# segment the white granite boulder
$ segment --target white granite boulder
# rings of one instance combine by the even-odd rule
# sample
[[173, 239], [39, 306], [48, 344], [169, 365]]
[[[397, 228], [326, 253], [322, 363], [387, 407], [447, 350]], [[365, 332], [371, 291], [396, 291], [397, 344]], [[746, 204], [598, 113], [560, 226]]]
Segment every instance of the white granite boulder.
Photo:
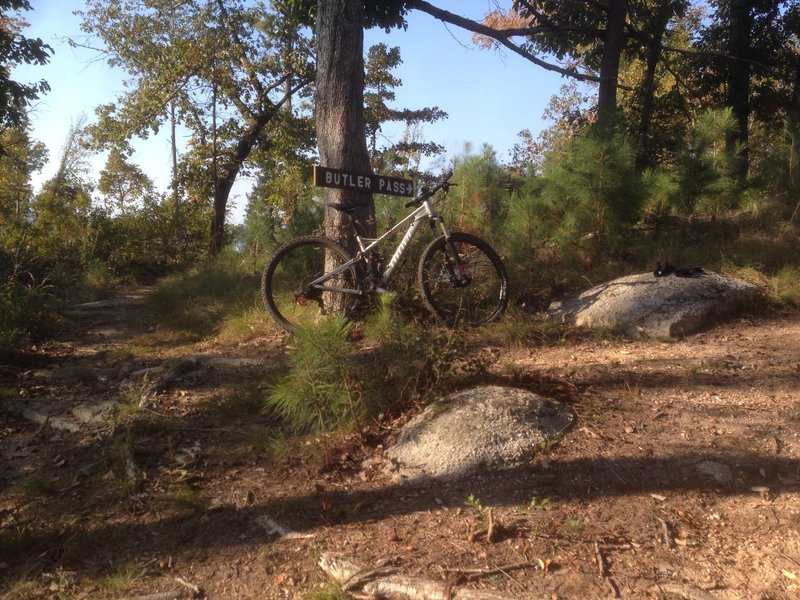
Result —
[[707, 271], [688, 277], [680, 277], [673, 275], [658, 277], [651, 273], [630, 275], [599, 285], [551, 305], [547, 314], [552, 320], [592, 328], [609, 328], [627, 335], [657, 337], [681, 337], [702, 330], [733, 316], [758, 296], [759, 290], [753, 285]]
[[453, 479], [487, 470], [508, 468], [529, 462], [548, 442], [563, 434], [573, 422], [575, 416], [565, 405], [522, 389], [497, 386], [481, 386], [452, 394], [433, 403], [403, 427], [395, 443], [387, 449], [385, 457], [389, 461], [388, 471], [396, 482], [403, 483]]

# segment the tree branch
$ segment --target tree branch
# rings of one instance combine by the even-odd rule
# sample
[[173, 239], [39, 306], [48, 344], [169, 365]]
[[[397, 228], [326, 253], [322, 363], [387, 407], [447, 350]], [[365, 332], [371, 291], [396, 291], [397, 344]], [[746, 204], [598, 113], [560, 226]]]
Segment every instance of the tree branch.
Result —
[[[414, 0], [412, 7], [428, 14], [439, 20], [496, 40], [504, 47], [540, 67], [580, 81], [587, 81], [600, 83], [600, 77], [580, 72], [576, 70], [562, 67], [544, 61], [522, 47], [510, 41], [503, 30], [497, 30], [493, 28], [434, 6], [424, 0]], [[620, 89], [631, 90], [631, 88], [617, 84]]]
[[247, 74], [250, 82], [259, 95], [265, 95], [263, 88], [259, 79], [257, 70], [247, 56], [244, 45], [241, 41], [235, 29], [230, 24], [230, 19], [223, 0], [217, 0], [217, 4], [219, 8], [223, 23], [234, 43], [239, 55], [239, 60], [242, 67]]

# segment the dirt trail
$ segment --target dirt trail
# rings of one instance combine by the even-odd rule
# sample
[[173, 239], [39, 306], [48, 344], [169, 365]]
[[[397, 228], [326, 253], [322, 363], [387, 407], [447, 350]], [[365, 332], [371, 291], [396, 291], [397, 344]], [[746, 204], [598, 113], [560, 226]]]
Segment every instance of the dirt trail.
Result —
[[68, 315], [76, 319], [79, 329], [74, 333], [72, 342], [78, 351], [82, 350], [92, 354], [101, 354], [107, 350], [118, 348], [134, 339], [155, 328], [156, 320], [144, 305], [144, 298], [153, 290], [148, 287], [135, 287], [122, 290], [109, 299], [81, 304], [68, 311]]
[[[528, 349], [493, 349], [498, 374], [528, 381], [544, 378], [563, 381], [578, 422], [559, 444], [544, 449], [528, 467], [424, 488], [394, 488], [378, 469], [382, 448], [343, 441], [313, 441], [285, 455], [274, 454], [281, 441], [268, 435], [272, 422], [261, 410], [265, 377], [283, 362], [282, 340], [266, 336], [234, 349], [212, 345], [183, 351], [141, 343], [156, 325], [142, 302], [143, 289], [75, 310], [76, 336], [34, 357], [18, 357], [0, 366], [0, 391], [4, 409], [0, 429], [0, 594], [5, 598], [119, 598], [174, 591], [191, 598], [191, 585], [201, 586], [206, 598], [297, 598], [326, 581], [315, 560], [323, 552], [337, 552], [369, 568], [383, 562], [404, 576], [419, 576], [458, 588], [493, 590], [517, 598], [652, 598], [781, 599], [800, 595], [800, 315], [742, 320], [678, 342], [586, 340]], [[159, 393], [147, 392], [178, 365], [185, 365]], [[18, 409], [20, 405], [51, 419], [37, 423]], [[491, 542], [483, 534], [489, 509], [495, 526]], [[78, 429], [53, 427], [58, 417]], [[144, 384], [138, 374], [149, 368], [153, 374]]]

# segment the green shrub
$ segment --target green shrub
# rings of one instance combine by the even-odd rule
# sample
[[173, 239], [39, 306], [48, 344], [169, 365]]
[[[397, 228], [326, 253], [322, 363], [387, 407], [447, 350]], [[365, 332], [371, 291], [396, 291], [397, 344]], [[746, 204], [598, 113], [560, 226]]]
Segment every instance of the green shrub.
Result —
[[443, 393], [485, 375], [486, 365], [480, 356], [468, 351], [465, 333], [410, 321], [395, 308], [390, 296], [385, 296], [363, 325], [363, 344], [349, 339], [359, 332], [352, 326], [333, 320], [324, 321], [314, 328], [303, 328], [294, 336], [289, 357], [289, 369], [270, 390], [266, 403], [268, 408], [280, 416], [291, 430], [298, 432], [363, 429], [371, 419], [380, 414], [397, 414], [413, 402], [425, 401], [434, 393]]
[[64, 330], [65, 321], [59, 312], [60, 303], [52, 294], [51, 288], [46, 285], [29, 285], [13, 280], [0, 283], [0, 347], [20, 347], [30, 342], [36, 342], [51, 338]]
[[565, 287], [579, 286], [587, 274], [601, 265], [610, 272], [620, 271], [613, 259], [626, 250], [629, 240], [624, 234], [640, 219], [647, 195], [648, 180], [637, 174], [633, 147], [622, 135], [604, 136], [592, 130], [587, 130], [581, 134], [561, 141], [545, 158], [542, 175], [527, 173], [513, 184], [503, 227], [496, 229], [503, 233], [499, 248], [505, 261], [520, 304], [526, 307], [540, 306], [553, 293]]
[[419, 331], [407, 320], [400, 315], [395, 308], [396, 298], [395, 294], [382, 294], [377, 299], [377, 306], [368, 315], [364, 325], [364, 332], [367, 339], [372, 343], [384, 345], [390, 345], [396, 348], [408, 347], [418, 339]]
[[580, 243], [589, 234], [617, 233], [623, 225], [633, 223], [639, 219], [644, 196], [640, 178], [635, 169], [635, 153], [631, 144], [621, 135], [606, 137], [589, 130], [560, 146], [560, 152], [550, 154], [545, 160], [542, 179], [541, 205], [554, 238], [563, 246]]
[[775, 297], [782, 303], [800, 307], [800, 267], [796, 266], [785, 266], [771, 279], [771, 290]]
[[671, 200], [672, 209], [679, 214], [691, 214], [718, 215], [726, 210], [736, 208], [741, 202], [744, 189], [737, 181], [735, 173], [739, 148], [729, 149], [726, 140], [736, 127], [736, 121], [730, 108], [723, 109], [710, 109], [702, 113], [692, 129], [689, 144], [679, 155], [680, 162], [677, 173], [679, 185]]
[[348, 600], [353, 597], [344, 592], [338, 584], [334, 583], [329, 583], [304, 593], [303, 600]]
[[110, 290], [119, 285], [120, 281], [119, 277], [115, 275], [108, 264], [100, 260], [93, 260], [88, 263], [76, 288], [72, 291], [71, 295], [76, 301], [87, 302], [97, 300], [107, 295]]
[[294, 337], [294, 348], [289, 358], [291, 367], [288, 373], [270, 391], [266, 405], [283, 419], [291, 429], [297, 432], [313, 432], [341, 428], [352, 428], [363, 419], [365, 412], [362, 396], [355, 379], [353, 353], [347, 338], [349, 327], [335, 319], [327, 319], [313, 326], [300, 328]]

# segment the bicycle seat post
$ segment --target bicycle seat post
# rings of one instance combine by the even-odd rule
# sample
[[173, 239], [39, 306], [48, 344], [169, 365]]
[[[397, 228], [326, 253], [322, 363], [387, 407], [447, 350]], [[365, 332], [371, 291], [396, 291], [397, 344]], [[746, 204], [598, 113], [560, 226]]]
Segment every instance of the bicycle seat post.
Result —
[[363, 253], [365, 248], [364, 241], [361, 235], [355, 219], [351, 211], [346, 209], [345, 213], [347, 217], [350, 227], [360, 251]]

